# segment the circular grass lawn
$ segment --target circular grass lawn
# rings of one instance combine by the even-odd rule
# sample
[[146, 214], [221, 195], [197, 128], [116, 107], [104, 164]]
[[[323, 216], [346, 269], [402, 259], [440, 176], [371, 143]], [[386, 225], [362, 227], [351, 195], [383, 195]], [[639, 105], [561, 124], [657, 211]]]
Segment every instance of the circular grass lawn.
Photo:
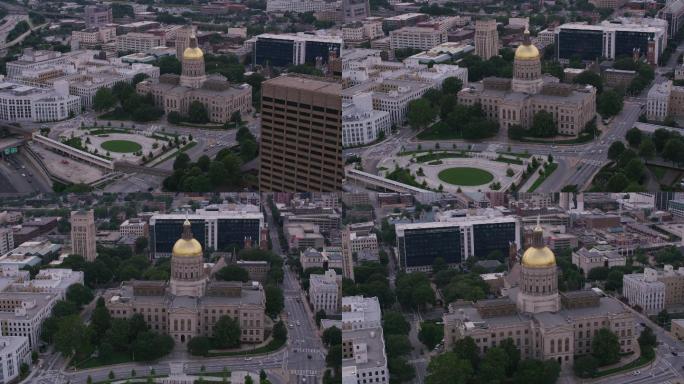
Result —
[[445, 169], [439, 172], [438, 176], [440, 180], [453, 185], [464, 186], [477, 186], [489, 183], [495, 178], [490, 172], [477, 168], [467, 167], [456, 167]]
[[141, 145], [132, 141], [126, 140], [110, 140], [102, 143], [101, 146], [104, 149], [110, 152], [125, 153], [129, 153], [136, 152], [142, 149]]

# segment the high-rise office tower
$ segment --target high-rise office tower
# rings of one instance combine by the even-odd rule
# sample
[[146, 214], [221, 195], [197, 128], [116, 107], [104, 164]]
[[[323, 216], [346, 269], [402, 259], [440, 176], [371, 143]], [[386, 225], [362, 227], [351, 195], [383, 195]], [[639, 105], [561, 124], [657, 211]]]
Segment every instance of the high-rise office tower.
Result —
[[87, 5], [84, 10], [84, 16], [85, 20], [86, 28], [94, 28], [113, 23], [113, 15], [111, 7], [108, 5]]
[[196, 26], [190, 25], [189, 26], [185, 26], [177, 31], [175, 43], [176, 51], [176, 56], [180, 61], [182, 58], [185, 50], [189, 47], [190, 43], [191, 37], [196, 35], [197, 30]]
[[476, 55], [480, 56], [483, 60], [487, 60], [492, 57], [498, 54], [498, 34], [496, 20], [492, 19], [488, 19], [486, 20], [477, 20], [475, 28], [475, 51]]
[[344, 171], [342, 156], [342, 137], [341, 133], [342, 119], [341, 84], [333, 80], [305, 76], [285, 75], [264, 82], [262, 86], [262, 118], [261, 125], [259, 186], [261, 191], [288, 192], [314, 191], [327, 192], [341, 190]]
[[71, 234], [72, 254], [80, 255], [87, 261], [94, 261], [97, 256], [96, 249], [96, 230], [93, 210], [80, 210], [78, 211], [72, 211], [70, 220], [71, 226]]
[[368, 0], [343, 0], [342, 3], [343, 15], [344, 23], [351, 23], [363, 20], [370, 16], [370, 9]]

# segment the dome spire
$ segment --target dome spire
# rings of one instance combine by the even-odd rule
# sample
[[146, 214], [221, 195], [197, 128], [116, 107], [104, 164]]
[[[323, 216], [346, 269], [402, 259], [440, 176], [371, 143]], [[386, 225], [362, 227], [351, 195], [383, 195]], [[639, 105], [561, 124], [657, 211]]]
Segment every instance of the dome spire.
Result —
[[191, 223], [188, 218], [186, 218], [183, 224], [183, 228], [182, 239], [186, 240], [190, 240], [193, 239], [193, 236], [191, 228]]
[[535, 248], [540, 248], [544, 247], [543, 234], [543, 230], [540, 224], [540, 214], [539, 216], [538, 214], [536, 227], [534, 228], [531, 241], [531, 246]]

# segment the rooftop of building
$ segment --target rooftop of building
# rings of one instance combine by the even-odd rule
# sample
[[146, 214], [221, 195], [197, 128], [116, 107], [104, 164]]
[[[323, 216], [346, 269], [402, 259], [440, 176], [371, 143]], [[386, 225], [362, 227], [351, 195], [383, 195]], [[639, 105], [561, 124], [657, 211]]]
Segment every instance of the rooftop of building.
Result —
[[0, 310], [0, 320], [6, 320], [31, 319], [41, 312], [50, 302], [56, 298], [56, 294], [52, 293], [18, 292], [3, 292], [0, 296], [0, 302], [4, 301], [21, 302], [20, 306], [16, 307], [18, 309], [6, 309]]
[[283, 87], [305, 91], [308, 91], [326, 94], [333, 96], [339, 96], [342, 88], [338, 82], [323, 78], [309, 77], [301, 75], [287, 74], [266, 81], [263, 85], [269, 85]]
[[342, 362], [343, 369], [346, 367], [355, 367], [358, 369], [366, 369], [376, 367], [384, 367], [386, 363], [385, 347], [382, 329], [381, 327], [366, 329], [346, 330], [343, 334], [343, 341], [351, 340], [355, 343], [362, 343], [366, 344], [367, 361], [358, 364], [354, 359], [343, 359]]

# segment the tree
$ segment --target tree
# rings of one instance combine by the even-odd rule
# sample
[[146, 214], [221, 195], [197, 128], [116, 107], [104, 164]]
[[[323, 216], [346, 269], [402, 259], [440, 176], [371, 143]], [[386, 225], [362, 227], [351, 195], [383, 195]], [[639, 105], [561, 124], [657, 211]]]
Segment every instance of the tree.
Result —
[[527, 359], [520, 362], [518, 370], [514, 376], [514, 384], [551, 384], [556, 383], [560, 373], [560, 366], [558, 362], [552, 359], [543, 361], [532, 359]]
[[663, 149], [662, 153], [662, 157], [666, 160], [672, 161], [674, 165], [674, 163], [681, 163], [684, 159], [684, 141], [680, 138], [676, 137], [667, 140]]
[[148, 326], [144, 320], [144, 316], [140, 313], [136, 313], [128, 320], [129, 340], [134, 340], [141, 334], [148, 330]]
[[645, 168], [640, 158], [634, 158], [629, 161], [625, 167], [624, 172], [628, 179], [635, 182], [640, 182], [643, 177], [645, 172]]
[[248, 271], [241, 267], [232, 265], [230, 265], [220, 269], [215, 275], [217, 280], [230, 281], [234, 281], [247, 282], [249, 279], [249, 275]]
[[115, 350], [120, 352], [127, 351], [129, 346], [129, 321], [125, 319], [112, 319], [111, 325], [109, 329], [105, 335], [105, 339]]
[[139, 334], [135, 340], [133, 340], [131, 347], [132, 352], [135, 361], [150, 361], [155, 360], [168, 354], [173, 349], [174, 343], [173, 338], [167, 335], [163, 335], [148, 331], [146, 331]]
[[385, 335], [392, 334], [402, 334], [407, 335], [410, 330], [410, 324], [405, 319], [401, 312], [393, 311], [385, 311], [383, 315], [383, 331]]
[[597, 373], [598, 369], [598, 363], [597, 359], [590, 355], [582, 356], [575, 360], [573, 368], [574, 372], [578, 377], [582, 378], [586, 378], [591, 377]]
[[410, 353], [412, 349], [410, 341], [406, 335], [386, 335], [385, 342], [385, 349], [389, 357], [397, 357], [406, 355]]
[[617, 268], [613, 268], [609, 273], [606, 279], [606, 282], [604, 286], [607, 290], [614, 291], [618, 291], [622, 289], [623, 279], [623, 272]]
[[137, 238], [136, 239], [135, 244], [134, 246], [136, 255], [137, 254], [141, 254], [147, 249], [148, 245], [149, 242], [147, 237], [142, 236]]
[[113, 94], [111, 88], [104, 87], [97, 90], [93, 98], [93, 109], [97, 111], [101, 111], [108, 110], [116, 106], [117, 100]]
[[279, 340], [285, 340], [287, 337], [287, 329], [283, 321], [280, 321], [274, 325], [273, 330], [273, 335], [274, 339]]
[[444, 336], [443, 330], [443, 326], [432, 322], [424, 322], [421, 324], [421, 328], [418, 335], [420, 341], [424, 344], [430, 349], [432, 349], [441, 341]]
[[342, 353], [341, 344], [339, 345], [334, 345], [328, 349], [328, 353], [326, 357], [326, 365], [332, 368], [336, 371], [340, 370], [342, 363]]
[[187, 169], [190, 164], [190, 159], [189, 157], [186, 153], [182, 152], [177, 155], [175, 161], [174, 159], [173, 168], [175, 170], [183, 170]]
[[473, 377], [474, 373], [473, 368], [468, 360], [459, 359], [455, 353], [451, 352], [446, 352], [431, 359], [428, 365], [428, 374], [425, 380], [425, 384], [467, 384]]
[[323, 332], [322, 339], [323, 343], [328, 347], [341, 344], [342, 340], [342, 334], [340, 329], [334, 326], [328, 328]]
[[445, 94], [455, 95], [462, 89], [463, 83], [459, 78], [455, 77], [448, 77], [443, 81], [442, 86], [442, 92]]
[[60, 352], [65, 356], [77, 355], [78, 356], [88, 356], [92, 350], [90, 328], [86, 326], [78, 315], [70, 315], [59, 319], [57, 331], [54, 337], [55, 345], [56, 350]]
[[75, 303], [68, 301], [60, 300], [55, 303], [52, 310], [52, 315], [57, 318], [64, 317], [78, 313], [78, 309]]
[[533, 115], [533, 122], [531, 127], [529, 131], [530, 135], [537, 137], [554, 137], [557, 133], [557, 128], [553, 118], [553, 115], [549, 112], [542, 110]]
[[666, 326], [670, 321], [670, 316], [667, 310], [668, 309], [662, 309], [657, 315], [657, 316], [656, 320], [658, 324], [662, 326]]
[[655, 347], [657, 344], [657, 338], [653, 331], [650, 327], [646, 326], [642, 331], [638, 339], [639, 345], [642, 347], [646, 346]]
[[475, 369], [479, 368], [480, 358], [479, 353], [479, 349], [472, 337], [468, 336], [467, 337], [457, 340], [454, 346], [454, 351], [458, 358], [461, 359], [468, 360]]
[[132, 81], [132, 85], [135, 86], [139, 83], [143, 81], [148, 78], [149, 78], [149, 75], [145, 73], [138, 73], [133, 77]]
[[483, 382], [490, 383], [500, 383], [506, 378], [506, 367], [508, 364], [508, 358], [505, 351], [499, 347], [491, 347], [486, 353], [481, 363], [479, 376]]
[[609, 365], [619, 361], [620, 355], [620, 345], [617, 337], [613, 332], [606, 328], [601, 328], [592, 340], [592, 355], [596, 360], [599, 366]]
[[638, 128], [634, 127], [630, 129], [626, 133], [625, 137], [631, 147], [638, 148], [640, 145], [642, 141], [643, 137], [642, 133]]
[[181, 64], [179, 60], [174, 56], [164, 56], [159, 59], [155, 65], [160, 68], [160, 74], [166, 74], [168, 73], [181, 75]]
[[499, 343], [499, 348], [503, 349], [507, 356], [506, 374], [510, 377], [514, 374], [517, 369], [518, 365], [520, 361], [521, 357], [520, 351], [515, 344], [512, 338], [508, 338]]
[[224, 165], [221, 161], [212, 161], [209, 166], [208, 176], [213, 186], [220, 186], [226, 183], [228, 174]]
[[211, 340], [207, 337], [202, 336], [198, 336], [192, 338], [188, 343], [187, 347], [189, 352], [193, 355], [198, 356], [206, 356], [211, 347]]
[[201, 124], [205, 124], [209, 122], [209, 115], [206, 106], [201, 102], [197, 100], [191, 102], [188, 108], [188, 121], [192, 123]]
[[610, 268], [601, 266], [602, 267], [596, 267], [591, 269], [588, 274], [587, 276], [587, 280], [592, 281], [601, 281], [606, 280], [610, 271]]
[[622, 96], [613, 90], [608, 90], [600, 94], [597, 98], [597, 111], [604, 117], [608, 117], [616, 115], [622, 110], [623, 104], [623, 100]]
[[401, 357], [395, 357], [393, 358], [388, 358], [388, 369], [390, 373], [390, 381], [393, 383], [399, 383], [408, 382], [414, 379], [415, 375], [415, 370], [412, 365], [408, 364], [405, 358]]
[[619, 141], [615, 141], [609, 147], [607, 155], [609, 159], [615, 161], [620, 158], [620, 156], [624, 153], [625, 149], [623, 142]]
[[275, 318], [284, 308], [284, 301], [283, 294], [282, 290], [278, 287], [274, 285], [268, 284], [265, 289], [266, 305], [265, 311], [271, 318]]
[[229, 316], [221, 316], [214, 326], [213, 340], [216, 347], [221, 349], [238, 347], [240, 344], [241, 331], [239, 322]]
[[590, 85], [594, 86], [599, 94], [603, 92], [603, 81], [600, 75], [594, 72], [590, 71], [584, 71], [578, 75], [573, 79], [573, 83], [577, 84], [581, 84]]
[[608, 180], [607, 187], [607, 191], [612, 192], [620, 192], [625, 190], [629, 184], [629, 179], [625, 175], [625, 174], [621, 172], [617, 172]]
[[95, 309], [93, 311], [91, 319], [91, 324], [95, 333], [96, 340], [105, 335], [106, 331], [110, 328], [111, 324], [111, 317], [102, 297], [100, 297], [97, 302]]
[[315, 313], [315, 321], [317, 326], [320, 327], [321, 323], [321, 320], [326, 318], [327, 315], [325, 310], [321, 309]]
[[66, 299], [75, 304], [79, 308], [86, 304], [90, 303], [93, 299], [93, 294], [91, 290], [80, 283], [76, 283], [68, 287], [66, 294]]
[[651, 137], [645, 137], [641, 142], [639, 146], [639, 156], [640, 156], [645, 159], [648, 160], [652, 159], [655, 155], [656, 151], [655, 146], [653, 142], [650, 138]]
[[437, 113], [434, 107], [429, 103], [427, 99], [422, 98], [413, 100], [408, 104], [408, 109], [407, 118], [410, 126], [414, 129], [422, 129], [428, 126], [435, 118]]

